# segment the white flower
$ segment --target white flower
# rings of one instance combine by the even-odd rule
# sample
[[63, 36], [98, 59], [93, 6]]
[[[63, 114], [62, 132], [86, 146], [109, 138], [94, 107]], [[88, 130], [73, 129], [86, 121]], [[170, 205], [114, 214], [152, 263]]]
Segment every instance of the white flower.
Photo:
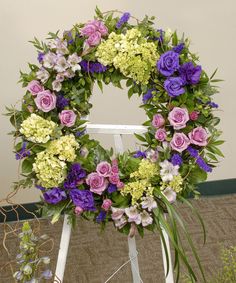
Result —
[[64, 72], [69, 66], [69, 64], [67, 62], [65, 57], [63, 56], [58, 56], [56, 63], [56, 66], [55, 64], [54, 69], [59, 73]]
[[37, 78], [40, 80], [41, 80], [42, 83], [45, 83], [48, 79], [50, 75], [48, 71], [44, 68], [40, 68], [36, 73]]
[[160, 163], [160, 167], [163, 168], [160, 170], [160, 174], [163, 182], [165, 182], [172, 181], [174, 176], [177, 176], [178, 174], [178, 172], [179, 166], [177, 165], [174, 166], [172, 163], [167, 160], [164, 160], [166, 161]]
[[114, 221], [115, 225], [118, 229], [120, 229], [125, 226], [125, 225], [127, 222], [126, 218], [127, 217], [123, 216], [119, 219]]
[[58, 73], [56, 76], [56, 81], [63, 82], [64, 80], [64, 74], [62, 73]]
[[52, 86], [53, 90], [59, 92], [61, 90], [62, 86], [61, 82], [56, 80], [55, 79], [52, 83]]
[[51, 39], [53, 40], [49, 40], [47, 44], [47, 46], [51, 49], [55, 49], [57, 45], [57, 40], [55, 39]]
[[56, 42], [56, 50], [57, 54], [63, 54], [61, 55], [68, 54], [69, 52], [69, 50], [67, 48], [67, 42], [65, 40], [63, 41], [59, 39], [57, 39]]
[[121, 219], [121, 217], [122, 217], [124, 213], [124, 209], [120, 208], [111, 207], [112, 213], [112, 220], [116, 221], [117, 220]]
[[79, 61], [80, 63], [82, 59], [75, 53], [74, 53], [68, 57], [68, 61], [67, 61], [69, 64], [73, 72], [81, 70], [81, 66], [79, 65]]
[[43, 58], [43, 66], [46, 68], [53, 68], [56, 62], [57, 58], [56, 54], [53, 53], [53, 52], [49, 52], [45, 54]]
[[165, 40], [168, 41], [171, 39], [172, 34], [172, 30], [169, 28], [168, 27], [165, 31], [164, 36]]
[[140, 213], [142, 225], [144, 227], [149, 225], [152, 224], [153, 220], [153, 219], [148, 212], [144, 210], [144, 211]]
[[176, 192], [171, 189], [173, 188], [167, 187], [163, 192], [163, 193], [169, 202], [171, 203], [175, 202], [176, 198]]
[[125, 212], [128, 217], [128, 222], [135, 222], [136, 224], [140, 224], [141, 222], [141, 217], [136, 207], [128, 207], [130, 208], [125, 208]]
[[63, 75], [68, 78], [72, 78], [76, 75], [75, 74], [71, 69], [67, 69], [64, 73], [63, 71]]
[[143, 200], [141, 204], [143, 209], [148, 209], [148, 211], [152, 211], [153, 209], [157, 207], [157, 204], [155, 200], [150, 196], [143, 198]]
[[158, 158], [159, 154], [158, 151], [155, 151], [152, 149], [148, 150], [146, 152], [147, 159], [148, 159], [152, 162], [156, 162]]

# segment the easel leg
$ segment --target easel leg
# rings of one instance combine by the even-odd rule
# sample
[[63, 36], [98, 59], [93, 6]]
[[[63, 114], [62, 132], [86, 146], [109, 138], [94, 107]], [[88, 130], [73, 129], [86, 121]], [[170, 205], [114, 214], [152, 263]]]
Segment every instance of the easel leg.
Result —
[[133, 283], [138, 283], [143, 282], [140, 276], [139, 270], [138, 257], [138, 253], [137, 253], [135, 237], [128, 237], [128, 239], [129, 255], [131, 262], [131, 268], [133, 280]]
[[62, 231], [60, 243], [60, 246], [57, 261], [56, 269], [55, 273], [54, 282], [58, 282], [62, 283], [63, 281], [65, 268], [66, 264], [67, 256], [69, 245], [71, 233], [71, 226], [72, 225], [68, 224], [68, 215], [65, 215], [64, 218], [63, 226]]

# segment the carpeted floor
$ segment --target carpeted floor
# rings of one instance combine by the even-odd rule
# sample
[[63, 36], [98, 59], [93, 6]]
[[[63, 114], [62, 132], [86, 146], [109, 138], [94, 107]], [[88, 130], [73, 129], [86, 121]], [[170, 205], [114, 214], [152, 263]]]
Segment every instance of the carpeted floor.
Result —
[[[109, 276], [122, 264], [128, 260], [128, 255], [127, 238], [123, 235], [115, 231], [112, 225], [109, 225], [107, 230], [101, 234], [99, 226], [83, 221], [79, 221], [79, 227], [72, 234], [67, 263], [64, 283], [104, 283]], [[222, 246], [236, 245], [236, 195], [229, 195], [220, 197], [202, 198], [198, 201], [192, 201], [194, 205], [205, 219], [205, 223], [207, 230], [207, 242], [205, 246], [202, 245], [203, 235], [199, 225], [189, 209], [181, 204], [179, 209], [187, 224], [192, 236], [198, 248], [199, 253], [208, 278], [218, 270], [220, 264], [219, 253]], [[137, 247], [139, 254], [139, 261], [141, 276], [144, 283], [165, 283], [164, 279], [160, 241], [158, 234], [147, 233], [143, 239], [137, 236]], [[52, 226], [48, 220], [41, 220], [41, 232], [53, 237], [55, 244], [54, 248], [50, 255], [52, 262], [52, 268], [54, 271], [60, 239], [62, 220], [58, 223]], [[109, 283], [131, 283], [132, 279], [130, 265], [126, 265]], [[0, 283], [10, 283], [14, 282], [11, 276], [11, 272], [8, 265], [0, 271]], [[7, 240], [7, 246], [11, 254], [16, 254], [17, 246], [18, 243], [14, 235], [10, 235]], [[6, 263], [7, 255], [2, 246], [0, 249], [0, 268]], [[3, 237], [2, 226], [1, 227], [0, 233], [1, 243]], [[197, 267], [196, 263], [192, 263], [197, 272]], [[201, 282], [201, 278], [198, 282]]]

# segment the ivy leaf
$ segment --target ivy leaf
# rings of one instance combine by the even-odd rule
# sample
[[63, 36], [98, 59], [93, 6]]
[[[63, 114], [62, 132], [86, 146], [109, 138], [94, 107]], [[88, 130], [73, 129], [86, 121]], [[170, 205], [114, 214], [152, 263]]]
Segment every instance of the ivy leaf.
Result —
[[22, 163], [21, 169], [22, 167], [22, 173], [25, 174], [31, 173], [32, 171], [33, 166], [32, 165], [32, 161], [31, 163], [28, 159], [24, 159]]

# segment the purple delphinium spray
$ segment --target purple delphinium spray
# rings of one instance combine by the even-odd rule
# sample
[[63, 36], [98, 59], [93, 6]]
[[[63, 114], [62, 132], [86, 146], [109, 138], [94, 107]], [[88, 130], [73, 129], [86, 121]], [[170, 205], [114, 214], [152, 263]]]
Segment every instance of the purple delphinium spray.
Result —
[[105, 220], [106, 216], [106, 212], [102, 210], [101, 212], [100, 210], [100, 212], [96, 218], [96, 222], [99, 223], [103, 222]]
[[144, 94], [143, 95], [143, 99], [142, 100], [144, 104], [148, 102], [148, 99], [149, 101], [152, 97], [153, 99], [153, 96], [152, 91], [155, 89], [148, 89], [148, 91]]
[[173, 49], [172, 50], [177, 53], [181, 53], [183, 50], [185, 46], [185, 44], [183, 43], [178, 44], [177, 46], [173, 47]]
[[109, 194], [113, 193], [113, 192], [117, 191], [117, 186], [115, 184], [111, 184], [111, 182], [108, 186], [107, 190]]
[[218, 104], [214, 102], [208, 101], [207, 103], [210, 107], [214, 108], [218, 108], [220, 106]]
[[69, 105], [69, 99], [65, 98], [64, 96], [59, 94], [60, 95], [57, 95], [56, 107], [60, 110], [62, 110], [67, 106]]
[[131, 16], [129, 12], [125, 12], [120, 18], [117, 23], [116, 26], [117, 29], [121, 28], [123, 24], [127, 23], [130, 18], [130, 16]]
[[187, 150], [192, 157], [197, 158], [199, 153], [198, 150], [197, 150], [190, 146], [188, 146]]
[[146, 158], [147, 156], [148, 155], [144, 152], [139, 150], [137, 151], [136, 152], [133, 156], [135, 158]]
[[199, 151], [190, 146], [187, 149], [188, 153], [189, 151], [190, 156], [196, 158], [196, 162], [200, 168], [204, 170], [206, 172], [210, 172], [208, 173], [212, 172], [212, 168], [207, 164], [201, 156], [199, 156]]
[[182, 157], [178, 154], [173, 154], [171, 158], [171, 163], [175, 166], [176, 165], [181, 166], [183, 162]]
[[68, 174], [66, 179], [64, 183], [64, 188], [67, 189], [72, 189], [76, 188], [79, 182], [86, 177], [86, 172], [81, 166], [79, 163], [73, 163], [71, 167]]
[[52, 204], [56, 204], [61, 201], [66, 199], [67, 197], [65, 191], [64, 191], [59, 188], [55, 187], [56, 188], [53, 188], [47, 191], [43, 194], [43, 196], [46, 202]]
[[87, 210], [93, 211], [97, 209], [95, 208], [94, 204], [94, 200], [92, 192], [88, 190], [85, 190], [73, 189], [69, 191], [69, 193], [70, 197], [74, 204], [74, 205], [78, 206], [84, 210], [86, 211]]
[[28, 156], [30, 156], [31, 152], [30, 154], [30, 150], [27, 150], [27, 142], [23, 142], [22, 148], [18, 151], [15, 155], [16, 160], [20, 160]]

